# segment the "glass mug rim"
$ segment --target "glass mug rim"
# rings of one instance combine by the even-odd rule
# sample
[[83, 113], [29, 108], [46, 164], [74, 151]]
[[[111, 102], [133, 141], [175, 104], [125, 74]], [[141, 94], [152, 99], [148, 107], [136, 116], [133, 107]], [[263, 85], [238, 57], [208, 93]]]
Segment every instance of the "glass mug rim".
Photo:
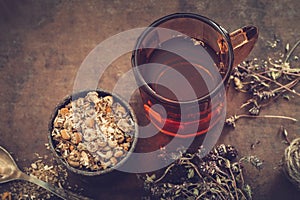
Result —
[[[159, 101], [169, 103], [167, 104], [172, 104], [176, 105], [181, 104], [181, 105], [193, 103], [198, 102], [204, 102], [216, 95], [227, 83], [231, 73], [233, 65], [234, 59], [234, 53], [229, 34], [225, 29], [218, 24], [212, 20], [204, 16], [198, 14], [192, 13], [173, 13], [158, 19], [151, 24], [146, 28], [138, 38], [133, 51], [131, 60], [135, 77], [137, 77], [139, 82], [141, 82], [143, 87], [145, 87], [145, 91], [152, 96], [156, 97]], [[229, 57], [228, 67], [224, 76], [218, 85], [211, 91], [206, 95], [205, 95], [193, 100], [183, 101], [178, 101], [167, 98], [155, 92], [147, 83], [144, 79], [140, 72], [138, 68], [137, 56], [138, 52], [141, 48], [139, 47], [145, 38], [150, 32], [161, 24], [165, 22], [176, 18], [187, 18], [196, 19], [201, 21], [207, 24], [223, 36], [225, 40], [228, 45], [228, 59]]]

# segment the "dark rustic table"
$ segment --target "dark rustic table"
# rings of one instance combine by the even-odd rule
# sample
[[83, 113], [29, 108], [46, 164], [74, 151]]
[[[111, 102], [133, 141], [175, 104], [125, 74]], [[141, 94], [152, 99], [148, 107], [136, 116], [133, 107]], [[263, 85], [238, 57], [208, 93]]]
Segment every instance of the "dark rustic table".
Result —
[[[52, 156], [50, 151], [46, 149], [48, 123], [54, 107], [67, 95], [72, 93], [75, 79], [80, 65], [91, 50], [104, 40], [120, 32], [139, 27], [145, 27], [155, 20], [165, 15], [176, 12], [192, 12], [206, 16], [217, 22], [230, 32], [242, 26], [251, 24], [257, 26], [260, 32], [257, 44], [248, 58], [256, 57], [266, 59], [270, 49], [266, 47], [267, 41], [274, 41], [274, 36], [280, 39], [279, 48], [284, 49], [286, 43], [294, 44], [300, 37], [300, 1], [294, 0], [250, 0], [236, 1], [232, 0], [172, 1], [145, 1], [141, 0], [131, 1], [62, 1], [58, 0], [48, 1], [36, 1], [30, 0], [20, 1], [0, 0], [0, 135], [0, 144], [10, 151], [13, 155], [22, 170], [36, 160], [35, 152], [44, 155]], [[286, 144], [283, 143], [283, 136], [277, 132], [282, 124], [288, 130], [290, 140], [299, 136], [300, 130], [299, 122], [295, 123], [286, 120], [268, 119], [241, 119], [238, 123], [236, 128], [225, 127], [218, 142], [234, 145], [238, 149], [240, 156], [257, 155], [263, 162], [263, 167], [259, 170], [250, 165], [245, 165], [245, 181], [251, 185], [254, 199], [299, 199], [300, 192], [287, 180], [282, 172], [281, 161]], [[84, 189], [82, 193], [96, 199], [141, 199], [142, 191], [142, 182], [138, 180], [135, 174], [120, 172], [116, 172], [105, 176], [88, 178], [69, 173], [69, 179], [71, 186], [76, 184]], [[111, 91], [114, 85], [120, 76], [131, 68], [130, 52], [115, 60], [107, 70], [97, 86]], [[288, 101], [279, 99], [263, 110], [261, 114], [284, 115], [300, 119], [300, 112], [299, 97], [295, 96]], [[245, 99], [245, 95], [237, 93], [231, 86], [228, 93], [227, 116], [238, 113], [238, 108]], [[143, 113], [138, 97], [138, 92], [131, 100], [131, 103], [139, 119], [143, 119]], [[9, 190], [10, 184], [0, 185], [0, 194]], [[146, 148], [140, 144], [137, 148]], [[252, 144], [256, 144], [254, 149]]]

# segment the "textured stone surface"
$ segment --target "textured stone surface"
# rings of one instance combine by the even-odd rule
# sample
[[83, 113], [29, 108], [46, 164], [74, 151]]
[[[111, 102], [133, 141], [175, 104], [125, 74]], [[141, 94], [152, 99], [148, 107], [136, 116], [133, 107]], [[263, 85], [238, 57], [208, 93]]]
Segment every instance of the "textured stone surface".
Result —
[[[176, 12], [194, 12], [208, 17], [216, 21], [230, 32], [244, 25], [252, 24], [258, 27], [260, 31], [259, 41], [250, 56], [266, 58], [267, 52], [265, 41], [273, 39], [275, 34], [284, 43], [294, 44], [300, 37], [300, 1], [294, 0], [242, 0], [238, 1], [230, 0], [174, 1], [144, 0], [128, 1], [58, 1], [34, 1], [30, 0], [20, 1], [0, 0], [0, 144], [12, 152], [21, 168], [28, 166], [34, 160], [33, 153], [52, 154], [43, 147], [47, 140], [47, 128], [51, 113], [61, 99], [72, 92], [74, 82], [79, 67], [84, 59], [93, 48], [102, 41], [117, 33], [131, 29], [146, 26], [155, 20], [165, 15]], [[259, 171], [252, 167], [246, 165], [246, 181], [252, 186], [254, 199], [298, 199], [300, 193], [286, 180], [281, 170], [280, 162], [286, 145], [282, 143], [282, 137], [277, 133], [281, 124], [288, 128], [290, 139], [299, 136], [300, 130], [299, 122], [291, 123], [281, 120], [255, 119], [257, 120], [240, 120], [236, 129], [225, 128], [219, 143], [224, 142], [236, 146], [241, 155], [256, 155], [264, 161], [263, 168]], [[141, 191], [141, 185], [134, 174], [117, 173], [116, 175], [101, 177], [92, 180], [74, 175], [69, 180], [85, 188], [85, 193], [97, 199], [140, 199]], [[126, 54], [114, 62], [99, 83], [99, 87], [110, 90], [121, 75], [131, 68], [130, 55]], [[264, 110], [262, 114], [273, 114], [286, 115], [300, 119], [299, 97], [295, 97], [288, 102], [280, 99]], [[228, 96], [228, 115], [238, 112], [238, 108], [244, 97], [230, 90]], [[137, 102], [133, 99], [132, 104], [137, 113], [138, 117], [142, 118], [142, 111]], [[257, 141], [261, 141], [253, 150], [249, 147]], [[0, 192], [6, 191], [4, 185]]]

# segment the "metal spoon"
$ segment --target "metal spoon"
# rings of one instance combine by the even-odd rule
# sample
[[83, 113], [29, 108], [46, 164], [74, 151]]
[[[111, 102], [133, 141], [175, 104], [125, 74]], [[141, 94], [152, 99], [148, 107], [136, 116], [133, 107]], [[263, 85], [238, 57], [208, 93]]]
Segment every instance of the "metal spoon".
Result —
[[89, 200], [89, 198], [78, 195], [70, 191], [68, 191], [62, 188], [56, 187], [46, 182], [42, 181], [41, 180], [28, 175], [22, 172], [18, 167], [9, 152], [2, 147], [0, 145], [0, 183], [4, 183], [15, 180], [23, 180], [28, 181], [37, 185], [49, 191], [54, 194], [63, 199], [69, 199], [80, 200], [84, 199]]

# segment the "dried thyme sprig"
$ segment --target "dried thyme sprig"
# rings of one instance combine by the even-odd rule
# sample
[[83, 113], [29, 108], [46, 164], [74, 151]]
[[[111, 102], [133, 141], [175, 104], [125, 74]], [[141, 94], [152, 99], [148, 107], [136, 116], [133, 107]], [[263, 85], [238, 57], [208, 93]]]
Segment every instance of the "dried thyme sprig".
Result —
[[260, 170], [261, 169], [263, 165], [263, 161], [261, 161], [258, 157], [254, 155], [249, 155], [251, 156], [246, 156], [242, 157], [239, 161], [239, 163], [241, 163], [245, 161], [253, 165], [256, 169]]
[[[261, 84], [262, 85], [267, 88], [269, 89], [270, 88], [270, 83], [274, 83], [275, 84], [280, 87], [275, 89], [278, 89], [276, 90], [283, 89], [284, 89], [292, 93], [298, 95], [296, 96], [300, 96], [300, 94], [293, 90], [289, 87], [284, 85], [273, 79], [277, 79], [275, 77], [272, 79], [266, 76], [264, 76], [258, 73], [252, 71], [243, 66], [239, 65], [238, 68], [242, 69], [248, 72], [249, 74], [253, 74], [254, 75], [249, 75], [253, 77], [257, 80], [257, 82], [253, 81], [249, 82], [249, 84], [252, 83], [256, 83], [259, 88]], [[276, 70], [281, 73], [284, 71], [282, 70]], [[264, 90], [260, 89], [259, 91], [266, 91]], [[263, 81], [266, 81], [271, 82], [269, 83], [265, 82]], [[255, 95], [256, 89], [253, 94]], [[274, 70], [271, 71], [274, 72]], [[265, 90], [267, 91], [269, 90]], [[262, 99], [261, 97], [260, 99]], [[253, 91], [253, 88], [252, 89]]]
[[[180, 153], [181, 157], [179, 158], [167, 167], [159, 177], [154, 174], [150, 175], [147, 174], [144, 178], [144, 183], [145, 189], [148, 193], [150, 199], [175, 199], [222, 199], [227, 200], [248, 199], [252, 199], [251, 189], [249, 185], [245, 184], [242, 171], [242, 168], [239, 162], [234, 161], [237, 157], [237, 152], [235, 148], [229, 145], [221, 144], [213, 149], [207, 156], [202, 157], [202, 151], [194, 154], [186, 153]], [[164, 156], [169, 157], [169, 153]]]
[[[245, 61], [236, 67], [233, 72], [231, 78], [237, 91], [249, 94], [249, 98], [239, 107], [248, 109], [249, 115], [243, 114], [230, 116], [225, 123], [234, 127], [237, 120], [241, 118], [257, 118], [262, 108], [268, 106], [276, 99], [281, 96], [281, 95], [287, 99], [290, 97], [284, 92], [289, 92], [294, 95], [300, 96], [300, 93], [292, 89], [300, 82], [300, 68], [295, 66], [292, 67], [291, 57], [294, 52], [300, 43], [299, 39], [290, 51], [288, 43], [286, 46], [285, 53], [276, 54], [274, 58], [268, 58], [266, 60], [255, 58], [249, 61]], [[297, 121], [292, 118], [284, 116], [265, 115], [261, 118], [270, 118], [269, 116], [273, 118], [281, 118]], [[274, 49], [280, 41], [276, 39], [275, 43], [269, 42]], [[298, 58], [293, 60], [298, 61]]]
[[242, 114], [240, 115], [235, 115], [231, 116], [225, 120], [225, 124], [230, 126], [235, 127], [236, 125], [236, 121], [242, 118], [270, 118], [283, 119], [290, 120], [295, 122], [299, 121], [296, 119], [291, 117], [275, 115], [266, 115], [260, 116], [248, 115]]

